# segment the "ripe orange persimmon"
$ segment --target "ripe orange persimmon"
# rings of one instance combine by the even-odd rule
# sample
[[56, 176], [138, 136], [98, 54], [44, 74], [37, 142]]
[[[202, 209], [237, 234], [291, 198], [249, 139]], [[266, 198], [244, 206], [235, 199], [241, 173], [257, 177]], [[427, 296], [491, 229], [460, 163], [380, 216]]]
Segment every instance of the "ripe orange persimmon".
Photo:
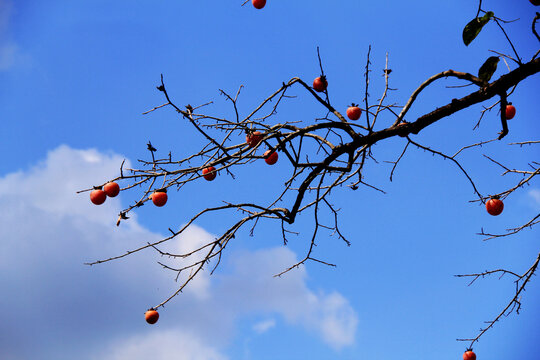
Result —
[[156, 206], [161, 207], [165, 205], [168, 199], [168, 196], [165, 190], [164, 189], [162, 190], [156, 190], [151, 196], [152, 201]]
[[511, 119], [515, 116], [516, 112], [516, 109], [510, 102], [506, 107], [505, 111], [506, 119], [510, 120]]
[[104, 203], [106, 199], [107, 195], [106, 194], [103, 190], [99, 189], [97, 189], [90, 192], [90, 199], [92, 203], [96, 205], [100, 205]]
[[252, 0], [252, 2], [253, 6], [257, 9], [261, 9], [264, 8], [265, 4], [266, 4], [266, 0]]
[[158, 321], [159, 317], [159, 313], [155, 310], [153, 309], [149, 309], [145, 314], [145, 318], [146, 322], [150, 324], [154, 324]]
[[476, 360], [476, 354], [471, 350], [473, 349], [468, 349], [463, 355], [463, 360]]
[[263, 155], [265, 159], [265, 161], [268, 165], [272, 165], [276, 163], [278, 160], [278, 153], [274, 150], [275, 151], [269, 150], [267, 150]]
[[357, 120], [360, 118], [362, 111], [358, 106], [358, 105], [353, 103], [352, 105], [347, 108], [346, 113], [349, 119], [352, 120]]
[[313, 89], [318, 92], [322, 92], [326, 90], [328, 85], [328, 83], [325, 76], [323, 75], [320, 76], [314, 79], [313, 84]]
[[496, 198], [492, 198], [486, 202], [486, 208], [487, 212], [491, 215], [496, 216], [502, 213], [504, 206], [503, 202], [499, 199], [495, 197]]
[[212, 166], [205, 168], [202, 171], [203, 176], [207, 181], [211, 181], [215, 179], [217, 175], [216, 169]]
[[252, 132], [246, 135], [246, 141], [248, 144], [250, 148], [256, 147], [262, 140], [264, 136], [263, 135], [261, 132], [257, 131], [253, 132]]
[[107, 196], [110, 197], [115, 197], [119, 194], [120, 190], [120, 189], [119, 185], [115, 182], [108, 182], [110, 183], [105, 184], [103, 189]]

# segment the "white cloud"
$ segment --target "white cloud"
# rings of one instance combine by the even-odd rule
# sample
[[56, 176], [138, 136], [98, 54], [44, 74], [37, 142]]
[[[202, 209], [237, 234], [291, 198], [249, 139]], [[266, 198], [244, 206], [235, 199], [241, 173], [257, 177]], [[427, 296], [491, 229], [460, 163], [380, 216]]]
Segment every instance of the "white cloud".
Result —
[[220, 282], [221, 292], [226, 295], [222, 298], [221, 303], [228, 301], [247, 312], [252, 311], [272, 312], [282, 315], [288, 323], [301, 325], [309, 331], [314, 332], [333, 348], [339, 349], [354, 343], [358, 321], [358, 316], [348, 301], [341, 295], [335, 292], [328, 294], [321, 291], [316, 293], [309, 289], [306, 284], [307, 272], [304, 267], [292, 271], [281, 277], [277, 278], [272, 276], [298, 261], [295, 254], [287, 248], [274, 248], [251, 252], [238, 252], [230, 255], [234, 268], [233, 273], [220, 276]]
[[[347, 300], [339, 293], [314, 292], [306, 284], [307, 272], [303, 267], [277, 279], [272, 275], [297, 261], [295, 253], [286, 248], [226, 253], [225, 261], [233, 268], [211, 277], [205, 273], [162, 311], [159, 323], [151, 328], [143, 321], [144, 310], [169, 296], [178, 284], [154, 262], [159, 259], [152, 250], [112, 262], [91, 267], [84, 266], [83, 262], [115, 255], [162, 237], [139, 225], [136, 215], [116, 228], [115, 221], [125, 193], [99, 206], [91, 205], [87, 193], [77, 195], [76, 191], [105, 181], [118, 174], [122, 157], [116, 154], [104, 154], [96, 150], [76, 150], [63, 145], [47, 154], [47, 158], [36, 166], [0, 177], [0, 287], [8, 296], [0, 297], [0, 307], [11, 309], [3, 316], [3, 323], [12, 330], [0, 337], [0, 358], [72, 358], [83, 353], [103, 357], [103, 348], [120, 350], [111, 351], [111, 360], [131, 358], [179, 358], [218, 360], [224, 359], [223, 351], [235, 335], [235, 323], [244, 315], [280, 316], [290, 325], [299, 325], [336, 349], [353, 343], [357, 324], [357, 315]], [[201, 228], [193, 225], [184, 235], [169, 246], [181, 252], [187, 251], [215, 237]], [[157, 332], [153, 343], [160, 349], [157, 356], [144, 357], [146, 349], [142, 336], [150, 329]], [[271, 328], [275, 323], [268, 322], [255, 325], [260, 331]], [[55, 316], [54, 308], [62, 309], [62, 319]], [[28, 336], [32, 337], [33, 347], [26, 346]], [[187, 350], [181, 355], [177, 351], [183, 347]], [[60, 343], [71, 343], [71, 350]]]
[[[89, 206], [89, 192], [76, 194], [79, 190], [89, 188], [93, 185], [100, 185], [110, 178], [119, 175], [119, 168], [123, 158], [118, 155], [104, 155], [95, 150], [75, 150], [63, 145], [47, 154], [47, 159], [28, 170], [9, 174], [0, 180], [0, 194], [5, 202], [15, 201], [35, 207], [49, 216], [61, 217], [68, 216], [83, 217], [86, 221], [90, 220], [102, 224], [114, 223], [115, 219], [111, 212], [120, 212], [120, 198], [109, 198], [102, 206]], [[126, 222], [128, 227], [135, 222]], [[129, 162], [125, 165], [129, 167]]]
[[[177, 253], [184, 254], [191, 252], [214, 240], [216, 238], [198, 226], [192, 225], [183, 232], [175, 243], [175, 248], [177, 249]], [[196, 278], [191, 281], [185, 292], [193, 294], [200, 300], [210, 298], [210, 275], [208, 271], [203, 271], [198, 274]], [[203, 259], [203, 253], [200, 252], [183, 261], [176, 262], [178, 264], [183, 264], [192, 263]], [[186, 271], [185, 273], [186, 277], [188, 275]]]
[[[107, 258], [162, 237], [142, 227], [134, 216], [119, 227], [114, 226], [123, 195], [108, 200], [101, 206], [91, 205], [87, 193], [76, 195], [76, 191], [105, 181], [118, 173], [123, 158], [115, 154], [104, 154], [94, 150], [75, 150], [63, 145], [47, 154], [46, 159], [30, 169], [9, 174], [0, 178], [0, 278], [0, 286], [9, 296], [0, 296], [0, 307], [12, 309], [2, 321], [11, 332], [0, 335], [0, 359], [9, 358], [8, 354], [21, 358], [63, 359], [68, 350], [60, 344], [66, 342], [73, 344], [72, 358], [81, 353], [90, 354], [109, 341], [110, 333], [130, 337], [145, 327], [143, 315], [145, 309], [157, 303], [172, 292], [176, 284], [156, 265], [153, 250], [119, 261], [91, 267], [83, 265], [85, 261]], [[34, 343], [33, 350], [24, 345], [29, 335]], [[62, 309], [63, 319], [56, 318], [54, 309]], [[188, 236], [184, 237], [184, 243], [197, 242]]]
[[255, 331], [260, 334], [265, 332], [274, 327], [275, 327], [276, 323], [277, 322], [273, 319], [269, 319], [256, 323], [253, 327], [254, 331]]
[[186, 332], [174, 330], [168, 331], [159, 331], [148, 334], [138, 335], [128, 339], [118, 341], [112, 344], [107, 351], [103, 352], [100, 356], [96, 356], [95, 359], [106, 360], [168, 360], [172, 359], [179, 360], [225, 360], [228, 358], [217, 350], [204, 343], [197, 337]]
[[341, 348], [345, 346], [350, 345], [354, 342], [355, 333], [358, 320], [355, 312], [345, 298], [340, 294], [335, 292], [323, 298], [320, 306], [322, 310], [322, 317], [319, 324], [321, 332], [326, 342], [337, 348]]

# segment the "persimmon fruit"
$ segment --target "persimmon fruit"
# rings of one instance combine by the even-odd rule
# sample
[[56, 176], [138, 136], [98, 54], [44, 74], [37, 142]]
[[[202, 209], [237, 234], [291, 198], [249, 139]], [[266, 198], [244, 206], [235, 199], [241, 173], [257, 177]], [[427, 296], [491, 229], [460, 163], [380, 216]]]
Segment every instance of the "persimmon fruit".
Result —
[[165, 205], [168, 199], [168, 195], [167, 195], [166, 191], [162, 190], [157, 190], [151, 195], [151, 199], [155, 206], [161, 207]]
[[325, 76], [323, 75], [320, 76], [314, 79], [313, 84], [313, 89], [318, 92], [323, 92], [327, 89], [328, 83]]
[[504, 208], [504, 204], [503, 203], [500, 199], [496, 198], [492, 198], [486, 202], [486, 208], [487, 212], [491, 215], [496, 216], [501, 214]]
[[274, 150], [275, 151], [269, 150], [267, 150], [263, 155], [265, 159], [265, 162], [269, 165], [274, 165], [278, 160], [278, 153]]
[[120, 190], [120, 186], [115, 182], [108, 182], [108, 183], [104, 185], [103, 189], [107, 196], [110, 197], [115, 197], [119, 194]]
[[106, 192], [101, 189], [96, 189], [90, 192], [90, 199], [92, 203], [96, 205], [100, 205], [104, 203], [107, 197]]
[[266, 4], [266, 0], [252, 0], [252, 5], [257, 9], [263, 9]]
[[476, 354], [471, 350], [473, 349], [468, 349], [463, 355], [463, 360], [476, 360]]
[[347, 116], [350, 120], [357, 120], [360, 118], [362, 111], [358, 106], [358, 105], [353, 103], [352, 105], [347, 108], [346, 112]]
[[513, 118], [515, 116], [516, 112], [516, 109], [510, 102], [506, 107], [505, 111], [506, 119], [509, 120]]
[[159, 317], [159, 313], [155, 310], [153, 309], [149, 309], [145, 314], [145, 318], [146, 322], [150, 324], [154, 324], [158, 321]]
[[252, 148], [256, 147], [262, 140], [264, 136], [263, 135], [262, 133], [258, 131], [254, 131], [246, 135], [246, 143], [248, 143], [249, 147]]
[[203, 177], [208, 181], [212, 181], [216, 178], [217, 174], [216, 169], [212, 166], [208, 167], [207, 167], [202, 170]]

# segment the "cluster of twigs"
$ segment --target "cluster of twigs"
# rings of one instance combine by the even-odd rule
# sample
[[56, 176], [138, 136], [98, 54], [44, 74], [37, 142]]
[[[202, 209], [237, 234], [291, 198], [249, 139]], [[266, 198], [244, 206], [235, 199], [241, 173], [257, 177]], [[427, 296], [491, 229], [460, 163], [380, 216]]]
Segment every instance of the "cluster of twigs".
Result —
[[[384, 90], [375, 103], [370, 103], [369, 90], [371, 67], [369, 48], [365, 70], [365, 96], [363, 100], [364, 123], [350, 121], [331, 104], [328, 91], [319, 93], [297, 76], [284, 83], [244, 116], [237, 106], [242, 87], [233, 95], [224, 91], [220, 92], [230, 103], [235, 115], [230, 119], [207, 114], [203, 111], [210, 104], [178, 106], [170, 97], [163, 78], [157, 88], [163, 95], [166, 101], [143, 114], [147, 114], [169, 106], [191, 124], [204, 141], [200, 150], [183, 159], [173, 159], [172, 155], [160, 158], [150, 142], [147, 147], [152, 159], [142, 161], [141, 169], [125, 169], [122, 163], [119, 177], [110, 181], [122, 180], [123, 190], [144, 188], [138, 199], [119, 213], [118, 224], [127, 219], [130, 212], [146, 203], [154, 190], [173, 189], [180, 190], [187, 184], [201, 179], [203, 168], [214, 167], [218, 173], [233, 173], [234, 169], [262, 158], [260, 147], [276, 151], [290, 163], [292, 170], [284, 186], [270, 203], [226, 203], [200, 211], [177, 231], [170, 229], [170, 236], [134, 249], [120, 255], [88, 263], [92, 265], [119, 259], [146, 249], [153, 249], [169, 259], [193, 259], [177, 267], [160, 262], [163, 267], [175, 272], [178, 280], [183, 273], [189, 274], [181, 281], [176, 291], [153, 308], [162, 307], [178, 294], [208, 265], [216, 269], [226, 248], [237, 232], [250, 222], [255, 226], [260, 219], [271, 219], [281, 224], [283, 242], [287, 244], [288, 225], [292, 225], [300, 214], [312, 212], [314, 225], [308, 251], [302, 259], [275, 276], [279, 276], [311, 260], [329, 265], [334, 265], [315, 257], [313, 252], [320, 230], [330, 230], [346, 243], [350, 244], [338, 227], [338, 210], [329, 200], [331, 191], [345, 185], [354, 190], [364, 186], [384, 192], [376, 186], [365, 181], [364, 173], [365, 165], [372, 157], [372, 146], [399, 136], [407, 140], [400, 157], [393, 162], [390, 179], [403, 156], [411, 148], [415, 147], [452, 161], [468, 180], [477, 197], [474, 201], [486, 202], [491, 196], [484, 195], [458, 160], [458, 156], [467, 149], [502, 139], [509, 132], [505, 112], [507, 95], [522, 81], [540, 71], [540, 61], [536, 53], [530, 61], [524, 63], [512, 44], [516, 58], [504, 55], [515, 62], [516, 67], [498, 79], [490, 82], [469, 73], [447, 70], [428, 78], [410, 95], [405, 105], [387, 104], [387, 94], [393, 90], [389, 85], [391, 71], [388, 67], [388, 54], [384, 71]], [[486, 109], [481, 114], [499, 104], [502, 131], [494, 138], [464, 147], [453, 154], [449, 155], [411, 139], [411, 134], [417, 134], [427, 127], [459, 111], [496, 97], [497, 103]], [[161, 245], [176, 238], [201, 217], [232, 210], [242, 215], [214, 240], [186, 253], [173, 253], [162, 250]], [[458, 79], [476, 88], [467, 95], [453, 100], [445, 105], [414, 119], [408, 117], [409, 110], [414, 106], [419, 95], [432, 84], [448, 77]], [[296, 89], [317, 102], [327, 112], [324, 117], [308, 122], [272, 122], [273, 118], [282, 102], [292, 99], [291, 90]], [[476, 274], [462, 275], [477, 278], [496, 273], [516, 276], [516, 294], [505, 309], [475, 338], [469, 339], [473, 344], [503, 315], [520, 308], [519, 296], [539, 265], [540, 254], [528, 271], [521, 275], [503, 269]], [[504, 169], [505, 173], [522, 176], [515, 186], [496, 195], [503, 198], [533, 181], [540, 172], [537, 162], [531, 163], [531, 168], [526, 170], [511, 169], [490, 158], [493, 162]], [[539, 213], [529, 221], [502, 234], [480, 233], [488, 239], [515, 234], [538, 223], [540, 219]], [[253, 147], [237, 138], [245, 135], [250, 136], [255, 130], [263, 133], [262, 141]], [[323, 210], [333, 215], [331, 226], [322, 222], [320, 215]], [[540, 141], [534, 140], [513, 144], [535, 146]], [[383, 117], [393, 119], [390, 126], [381, 125], [389, 121], [377, 121]], [[538, 13], [533, 22], [533, 33], [538, 37], [535, 29]], [[324, 75], [322, 61], [319, 55], [320, 73]], [[500, 21], [496, 22], [504, 30]]]
[[471, 343], [470, 347], [479, 340], [481, 336], [487, 332], [497, 322], [504, 316], [508, 316], [515, 311], [518, 315], [521, 308], [521, 294], [525, 291], [525, 287], [529, 282], [537, 269], [540, 261], [540, 252], [530, 268], [522, 274], [520, 275], [508, 270], [502, 269], [487, 271], [480, 273], [472, 274], [456, 275], [456, 277], [472, 277], [473, 279], [468, 285], [472, 285], [477, 279], [486, 277], [487, 276], [495, 274], [500, 274], [499, 278], [501, 278], [505, 275], [510, 275], [514, 277], [515, 289], [515, 294], [502, 311], [492, 320], [485, 322], [489, 325], [479, 330], [478, 334], [475, 338], [463, 339], [456, 339], [459, 341], [470, 341]]

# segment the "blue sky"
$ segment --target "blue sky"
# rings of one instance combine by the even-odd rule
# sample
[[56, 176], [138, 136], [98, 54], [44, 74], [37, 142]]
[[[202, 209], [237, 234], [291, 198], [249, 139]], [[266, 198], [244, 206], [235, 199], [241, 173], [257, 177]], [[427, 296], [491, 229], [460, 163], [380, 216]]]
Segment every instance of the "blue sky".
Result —
[[[175, 291], [174, 275], [160, 268], [156, 252], [148, 251], [111, 263], [87, 268], [82, 263], [115, 255], [166, 235], [168, 227], [178, 228], [202, 208], [235, 199], [267, 200], [279, 192], [292, 167], [282, 161], [270, 168], [258, 162], [236, 172], [236, 180], [220, 175], [213, 183], [195, 182], [185, 191], [171, 194], [166, 208], [143, 207], [118, 229], [115, 225], [118, 212], [138, 196], [130, 191], [97, 207], [75, 192], [117, 176], [123, 159], [135, 167], [138, 159], [147, 159], [146, 143], [151, 140], [160, 153], [182, 157], [199, 148], [204, 140], [168, 107], [145, 116], [141, 113], [165, 102], [155, 87], [162, 73], [172, 99], [179, 105], [214, 102], [208, 112], [231, 117], [231, 107], [219, 93], [219, 88], [233, 94], [243, 84], [239, 105], [243, 115], [295, 75], [309, 82], [320, 73], [315, 50], [319, 45], [333, 105], [342, 110], [365, 96], [363, 73], [369, 44], [373, 71], [370, 86], [371, 101], [377, 100], [385, 84], [382, 75], [387, 52], [392, 73], [390, 102], [404, 104], [411, 92], [427, 77], [450, 68], [475, 74], [492, 49], [508, 54], [511, 50], [496, 26], [491, 23], [468, 48], [461, 41], [461, 29], [477, 13], [475, 1], [428, 2], [290, 1], [269, 0], [263, 11], [240, 5], [243, 1], [152, 2], [146, 1], [0, 1], [0, 152], [4, 154], [0, 171], [0, 302], [4, 317], [0, 325], [0, 358], [4, 360], [49, 359], [211, 359], [459, 359], [466, 346], [454, 339], [472, 336], [502, 309], [513, 295], [512, 279], [484, 279], [467, 288], [467, 281], [452, 275], [501, 268], [525, 272], [538, 254], [538, 228], [528, 229], [517, 236], [486, 241], [475, 234], [482, 228], [495, 233], [524, 223], [540, 211], [540, 185], [537, 181], [506, 198], [504, 214], [491, 218], [477, 202], [469, 182], [453, 164], [419, 150], [409, 150], [389, 182], [390, 162], [398, 158], [406, 140], [396, 137], [376, 145], [373, 150], [379, 163], [368, 163], [365, 180], [386, 190], [386, 195], [362, 186], [356, 193], [345, 187], [333, 193], [331, 202], [341, 209], [341, 229], [352, 242], [351, 248], [326, 232], [320, 236], [314, 256], [338, 265], [335, 269], [312, 262], [278, 279], [271, 276], [302, 258], [309, 244], [312, 218], [303, 215], [291, 229], [303, 233], [282, 247], [279, 225], [268, 222], [259, 224], [252, 238], [246, 228], [231, 244], [217, 273], [202, 276], [162, 310], [159, 322], [151, 327], [144, 322], [143, 312]], [[525, 80], [508, 99], [518, 108], [507, 138], [464, 153], [459, 158], [483, 194], [497, 193], [519, 182], [483, 157], [483, 153], [514, 168], [525, 168], [540, 155], [537, 147], [507, 146], [511, 141], [538, 140], [538, 75]], [[522, 299], [523, 311], [503, 319], [474, 346], [479, 359], [537, 359], [540, 287], [534, 278]], [[449, 154], [466, 145], [495, 137], [501, 126], [495, 110], [486, 114], [479, 129], [472, 131], [483, 107], [473, 106], [428, 128], [413, 139]], [[489, 0], [483, 6], [504, 19], [522, 19], [506, 27], [521, 56], [529, 59], [539, 47], [529, 30], [535, 9], [527, 0], [510, 2]], [[171, 249], [187, 250], [220, 233], [235, 219], [234, 214], [203, 218], [180, 239], [170, 244]], [[297, 88], [291, 92], [298, 96], [283, 105], [274, 121], [311, 120], [326, 113], [309, 95]], [[449, 80], [423, 93], [408, 116], [419, 116], [471, 90], [444, 88], [461, 83]], [[494, 79], [509, 71], [501, 61]], [[394, 119], [381, 119], [380, 126], [389, 126]]]

